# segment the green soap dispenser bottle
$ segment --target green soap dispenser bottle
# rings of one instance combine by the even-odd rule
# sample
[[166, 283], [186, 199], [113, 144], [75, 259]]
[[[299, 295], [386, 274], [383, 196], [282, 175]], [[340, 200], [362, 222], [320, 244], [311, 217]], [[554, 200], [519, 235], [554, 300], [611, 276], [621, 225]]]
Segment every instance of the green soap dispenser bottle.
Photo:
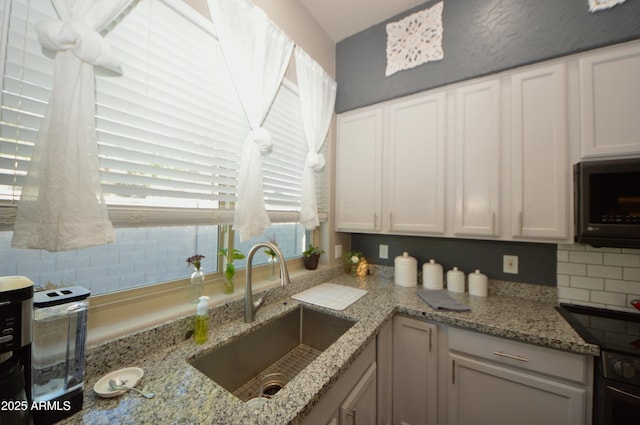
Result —
[[195, 323], [195, 340], [196, 344], [203, 344], [207, 341], [208, 333], [209, 317], [209, 313], [208, 296], [200, 296], [199, 299], [200, 300], [196, 310]]

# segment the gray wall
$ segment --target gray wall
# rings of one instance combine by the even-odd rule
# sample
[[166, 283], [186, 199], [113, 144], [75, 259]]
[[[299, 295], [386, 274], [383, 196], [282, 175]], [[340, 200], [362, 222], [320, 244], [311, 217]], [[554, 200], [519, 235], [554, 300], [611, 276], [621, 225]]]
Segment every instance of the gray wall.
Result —
[[[442, 265], [445, 273], [455, 266], [467, 274], [478, 268], [491, 279], [555, 286], [557, 281], [556, 270], [557, 246], [553, 244], [455, 239], [363, 234], [352, 234], [352, 250], [361, 251], [370, 263], [385, 265], [394, 265], [394, 257], [401, 255], [405, 251], [417, 259], [421, 271], [423, 264], [433, 258], [438, 263]], [[519, 259], [519, 271], [517, 275], [503, 273], [503, 255], [517, 255]], [[385, 260], [378, 257], [380, 244], [386, 244], [389, 248], [389, 258]]]
[[401, 71], [389, 77], [385, 77], [386, 59], [386, 24], [436, 3], [431, 1], [339, 42], [336, 47], [336, 77], [338, 84], [336, 107], [337, 113], [455, 82], [565, 55], [634, 39], [640, 38], [640, 0], [630, 0], [609, 10], [592, 13], [588, 12], [588, 0], [444, 0], [443, 21], [443, 38], [444, 60], [426, 63], [410, 70]]

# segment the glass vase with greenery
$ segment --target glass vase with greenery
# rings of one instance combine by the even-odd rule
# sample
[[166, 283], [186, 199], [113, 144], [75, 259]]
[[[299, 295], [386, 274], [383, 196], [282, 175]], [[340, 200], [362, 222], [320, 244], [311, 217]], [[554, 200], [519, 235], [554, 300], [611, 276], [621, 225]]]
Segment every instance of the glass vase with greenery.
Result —
[[234, 287], [233, 278], [235, 274], [235, 270], [234, 261], [244, 259], [245, 255], [240, 251], [241, 250], [224, 248], [219, 250], [219, 255], [223, 256], [225, 261], [225, 265], [223, 287], [223, 294], [230, 294], [234, 292]]

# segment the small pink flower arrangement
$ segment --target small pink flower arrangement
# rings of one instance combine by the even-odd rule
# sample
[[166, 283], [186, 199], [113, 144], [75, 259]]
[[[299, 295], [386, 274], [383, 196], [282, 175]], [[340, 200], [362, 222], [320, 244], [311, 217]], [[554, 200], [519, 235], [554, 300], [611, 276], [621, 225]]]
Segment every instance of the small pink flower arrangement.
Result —
[[203, 255], [197, 254], [187, 258], [186, 262], [194, 267], [198, 270], [200, 270], [201, 266], [201, 260], [205, 258], [205, 256]]

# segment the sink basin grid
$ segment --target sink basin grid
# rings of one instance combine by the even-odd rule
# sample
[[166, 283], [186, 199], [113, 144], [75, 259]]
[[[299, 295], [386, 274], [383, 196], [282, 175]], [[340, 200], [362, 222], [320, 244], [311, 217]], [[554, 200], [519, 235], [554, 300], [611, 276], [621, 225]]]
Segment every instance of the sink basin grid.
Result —
[[267, 368], [255, 377], [233, 392], [234, 395], [244, 401], [260, 396], [261, 382], [264, 376], [278, 372], [283, 374], [287, 379], [285, 383], [289, 381], [320, 355], [321, 351], [315, 349], [304, 344], [300, 344], [272, 365]]
[[291, 380], [351, 327], [356, 322], [302, 306], [229, 343], [203, 354], [191, 361], [191, 365], [243, 401], [259, 396], [261, 376], [279, 371]]

